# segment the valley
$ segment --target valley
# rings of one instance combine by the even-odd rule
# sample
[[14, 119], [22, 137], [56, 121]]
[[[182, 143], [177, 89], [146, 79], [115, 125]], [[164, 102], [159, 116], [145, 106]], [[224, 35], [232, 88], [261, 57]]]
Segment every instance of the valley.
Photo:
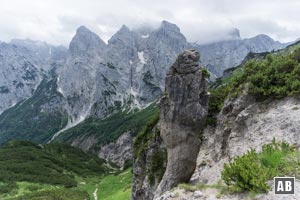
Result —
[[[64, 144], [55, 144], [39, 145], [29, 142], [13, 141], [0, 148], [0, 161], [1, 165], [0, 170], [1, 171], [0, 198], [5, 200], [30, 199], [76, 199], [80, 200], [85, 199], [111, 199], [110, 196], [115, 194], [114, 199], [119, 199], [130, 198], [131, 167], [122, 172], [106, 163], [105, 161], [98, 158], [94, 155], [85, 153], [81, 150]], [[110, 190], [112, 186], [115, 190]]]
[[[85, 26], [79, 26], [67, 47], [51, 45], [40, 41], [15, 39], [10, 42], [0, 42], [0, 199], [7, 200], [84, 200], [166, 200], [189, 199], [274, 199], [274, 185], [271, 179], [275, 176], [296, 176], [295, 186], [299, 186], [300, 109], [300, 42], [279, 42], [264, 34], [242, 39], [239, 29], [233, 28], [228, 31], [226, 39], [203, 44], [191, 43], [176, 24], [164, 20], [156, 27], [130, 28], [124, 24], [106, 41]], [[297, 192], [292, 199], [300, 198]], [[282, 196], [275, 199], [284, 199], [290, 196]]]

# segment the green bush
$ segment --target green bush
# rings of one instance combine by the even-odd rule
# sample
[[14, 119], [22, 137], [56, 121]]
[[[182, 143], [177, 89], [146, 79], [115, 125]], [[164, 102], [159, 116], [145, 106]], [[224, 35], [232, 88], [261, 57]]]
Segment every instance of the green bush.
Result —
[[235, 186], [239, 188], [243, 191], [266, 192], [270, 189], [266, 182], [270, 176], [270, 171], [258, 162], [258, 154], [252, 149], [242, 156], [235, 158], [233, 162], [224, 165], [224, 170], [222, 173], [222, 178], [227, 185], [231, 185]]
[[209, 71], [205, 68], [200, 69], [202, 70], [202, 74], [204, 78], [209, 78], [210, 76], [210, 75]]
[[[153, 130], [155, 126], [158, 123], [160, 115], [160, 112], [157, 110], [155, 114], [152, 115], [152, 117], [141, 130], [137, 135], [134, 140], [133, 144], [134, 152], [134, 157], [135, 159], [145, 150], [147, 143], [151, 137], [155, 137], [156, 134], [160, 134], [158, 129], [154, 130]], [[152, 132], [153, 131], [155, 132], [155, 134], [151, 134]]]
[[15, 189], [17, 188], [17, 186], [15, 182], [10, 182], [6, 183], [0, 182], [0, 194], [4, 194], [9, 193]]
[[151, 158], [149, 171], [148, 172], [149, 181], [152, 186], [155, 182], [160, 182], [163, 176], [166, 169], [165, 162], [166, 164], [167, 156], [167, 152], [163, 150], [155, 150]]
[[223, 106], [225, 98], [227, 97], [229, 89], [228, 87], [221, 87], [214, 89], [210, 90], [210, 96], [208, 106], [208, 113], [206, 121], [206, 124], [212, 126], [216, 126], [217, 120], [217, 116], [221, 110]]
[[249, 92], [259, 98], [263, 98], [270, 97], [280, 98], [291, 95], [299, 94], [300, 90], [300, 66], [299, 61], [300, 51], [297, 47], [293, 52], [286, 55], [276, 54], [271, 54], [267, 55], [265, 59], [259, 60], [252, 60], [246, 63], [244, 67], [244, 73], [242, 77], [243, 81], [249, 83]]
[[264, 145], [262, 148], [262, 152], [260, 154], [260, 160], [262, 164], [266, 167], [274, 169], [277, 172], [284, 166], [285, 162], [284, 157], [285, 157], [287, 153], [291, 151], [289, 145], [286, 143], [280, 143], [272, 142], [274, 143]]
[[230, 186], [234, 186], [238, 188], [242, 191], [265, 192], [269, 191], [269, 186], [267, 185], [267, 181], [273, 179], [274, 176], [285, 176], [289, 175], [298, 176], [300, 175], [300, 171], [294, 169], [300, 167], [299, 156], [299, 152], [295, 152], [295, 150], [287, 143], [283, 142], [279, 143], [274, 140], [269, 144], [263, 145], [261, 153], [258, 153], [252, 149], [243, 155], [234, 159], [233, 162], [224, 165], [224, 169], [222, 173], [222, 179], [226, 184]]
[[208, 106], [208, 113], [206, 121], [206, 124], [212, 126], [216, 126], [217, 120], [217, 116], [220, 112], [223, 107], [224, 102], [229, 93], [235, 93], [237, 92], [233, 90], [241, 84], [241, 78], [239, 78], [243, 75], [243, 71], [240, 69], [238, 69], [234, 71], [233, 75], [223, 80], [219, 79], [209, 85], [209, 90], [210, 94]]

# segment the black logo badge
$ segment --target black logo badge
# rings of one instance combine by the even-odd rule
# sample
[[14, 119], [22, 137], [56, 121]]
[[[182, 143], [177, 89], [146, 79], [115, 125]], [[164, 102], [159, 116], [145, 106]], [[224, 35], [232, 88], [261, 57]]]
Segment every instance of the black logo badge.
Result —
[[275, 194], [294, 194], [295, 188], [294, 189], [295, 182], [295, 178], [293, 177], [274, 177], [275, 189]]

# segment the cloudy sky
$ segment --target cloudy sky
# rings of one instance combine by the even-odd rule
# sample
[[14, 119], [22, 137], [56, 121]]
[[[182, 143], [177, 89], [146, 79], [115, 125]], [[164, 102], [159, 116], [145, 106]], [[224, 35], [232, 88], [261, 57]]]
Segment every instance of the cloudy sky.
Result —
[[261, 33], [269, 35], [275, 39], [283, 42], [290, 41], [300, 38], [300, 0], [180, 0], [67, 0], [0, 0], [0, 41], [8, 41], [13, 38], [42, 40], [52, 44], [62, 44], [67, 46], [78, 26], [84, 25], [99, 35], [103, 40], [107, 41], [111, 36], [115, 32], [124, 24], [131, 28], [134, 28], [146, 24], [157, 25], [160, 21], [165, 20], [177, 24], [190, 42], [206, 43], [223, 38], [229, 30], [235, 27], [239, 29], [243, 38], [251, 37]]

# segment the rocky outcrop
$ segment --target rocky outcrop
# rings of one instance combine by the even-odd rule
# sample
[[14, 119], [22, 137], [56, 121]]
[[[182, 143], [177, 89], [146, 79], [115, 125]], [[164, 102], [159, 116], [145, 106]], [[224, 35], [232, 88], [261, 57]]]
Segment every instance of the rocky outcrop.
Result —
[[126, 162], [133, 163], [129, 161], [133, 160], [132, 159], [132, 150], [133, 134], [129, 131], [130, 132], [126, 132], [119, 137], [116, 142], [113, 142], [103, 146], [100, 150], [98, 154], [99, 157], [116, 164], [120, 167], [122, 168], [126, 167]]
[[116, 141], [112, 142], [109, 143], [99, 147], [94, 147], [97, 146], [98, 138], [96, 135], [85, 136], [79, 137], [72, 141], [70, 145], [78, 147], [86, 151], [90, 151], [98, 155], [98, 157], [103, 159], [111, 163], [112, 164], [116, 165], [120, 168], [128, 167], [128, 165], [132, 166], [132, 153], [133, 149], [132, 147], [133, 137], [133, 133], [129, 131], [128, 131], [119, 136], [119, 137]]
[[[218, 117], [218, 122], [216, 128], [208, 127], [204, 130], [203, 139], [197, 159], [197, 166], [193, 175], [190, 180], [190, 184], [206, 184], [211, 185], [216, 184], [220, 181], [224, 163], [227, 163], [235, 157], [243, 154], [252, 148], [260, 151], [262, 146], [267, 143], [271, 143], [274, 139], [277, 141], [284, 141], [296, 147], [300, 147], [300, 120], [298, 116], [300, 115], [300, 104], [299, 97], [287, 97], [280, 100], [268, 99], [262, 102], [258, 102], [250, 95], [248, 95], [245, 88], [243, 93], [236, 98], [228, 99], [225, 102], [222, 110]], [[196, 198], [193, 192], [182, 191], [182, 189], [177, 189], [171, 192], [167, 192], [159, 198], [163, 200], [186, 199], [210, 199], [214, 200], [221, 199], [250, 199], [247, 195], [243, 194], [229, 195], [223, 195], [220, 197], [218, 189], [209, 188], [203, 190], [201, 197]], [[272, 180], [269, 184], [273, 190], [265, 194], [258, 195], [255, 199], [261, 200], [268, 199], [276, 199], [280, 200], [287, 199], [300, 199], [300, 193], [297, 191], [295, 195], [274, 195], [274, 186]], [[296, 181], [295, 185], [299, 188], [300, 182]]]
[[208, 101], [207, 82], [206, 78], [198, 64], [200, 56], [199, 53], [193, 50], [187, 50], [178, 56], [177, 60], [171, 67], [167, 74], [165, 86], [165, 95], [161, 100], [160, 129], [161, 137], [166, 145], [168, 153], [168, 159], [167, 168], [162, 180], [156, 191], [156, 195], [158, 195], [165, 191], [170, 189], [179, 183], [188, 181], [193, 173], [196, 166], [196, 159], [198, 154], [200, 142], [200, 134], [204, 127], [208, 106]]
[[297, 117], [300, 113], [300, 109], [299, 98], [291, 98], [291, 97], [279, 100], [268, 99], [263, 102], [256, 102], [254, 98], [245, 91], [244, 93], [238, 97], [233, 99], [228, 99], [225, 103], [223, 108], [218, 118], [218, 123], [216, 129], [208, 128], [204, 131], [204, 141], [198, 156], [198, 165], [192, 178], [192, 182], [198, 182], [212, 184], [217, 183], [221, 177], [221, 172], [225, 163], [231, 160], [235, 157], [246, 153], [249, 149], [253, 148], [260, 152], [262, 146], [267, 143], [271, 143], [274, 138], [277, 141], [284, 141], [296, 146], [300, 146], [300, 138], [299, 134], [300, 128], [300, 119]]

